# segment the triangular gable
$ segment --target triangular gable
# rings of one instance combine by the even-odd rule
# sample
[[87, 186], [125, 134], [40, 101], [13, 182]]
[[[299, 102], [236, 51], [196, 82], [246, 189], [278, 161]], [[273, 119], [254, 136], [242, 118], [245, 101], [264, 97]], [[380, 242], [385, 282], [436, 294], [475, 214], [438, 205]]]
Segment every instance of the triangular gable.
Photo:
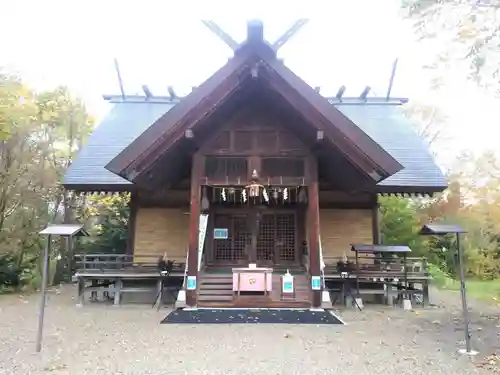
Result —
[[274, 51], [263, 39], [251, 39], [251, 35], [262, 35], [262, 31], [249, 31], [249, 38], [225, 65], [172, 109], [159, 119], [106, 166], [108, 170], [133, 182], [142, 174], [148, 171], [157, 160], [183, 139], [188, 128], [195, 131], [197, 125], [213, 113], [237, 91], [244, 80], [249, 77], [262, 80], [271, 88], [277, 92], [319, 130], [323, 131], [326, 138], [347, 157], [350, 162], [376, 183], [394, 174], [403, 168], [401, 164], [343, 114], [278, 60]]

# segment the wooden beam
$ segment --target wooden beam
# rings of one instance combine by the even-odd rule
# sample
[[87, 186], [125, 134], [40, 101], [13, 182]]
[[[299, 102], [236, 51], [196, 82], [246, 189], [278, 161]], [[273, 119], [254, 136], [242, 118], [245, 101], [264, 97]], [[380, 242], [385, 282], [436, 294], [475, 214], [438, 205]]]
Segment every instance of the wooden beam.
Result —
[[[198, 258], [199, 224], [200, 206], [201, 190], [200, 192], [199, 178], [201, 175], [202, 168], [200, 155], [194, 154], [192, 162], [190, 204], [189, 244], [189, 250], [188, 269], [188, 277], [197, 277], [198, 273]], [[195, 307], [197, 304], [197, 290], [187, 290], [187, 297], [186, 301], [188, 306]], [[196, 282], [198, 286], [198, 279]]]
[[274, 42], [272, 46], [276, 51], [280, 49], [294, 34], [308, 22], [308, 19], [303, 18], [298, 20], [288, 29]]
[[227, 33], [217, 24], [214, 21], [210, 20], [202, 20], [201, 22], [208, 28], [216, 35], [234, 51], [238, 50], [239, 44], [238, 42], [237, 42]]
[[[319, 211], [319, 202], [318, 179], [317, 161], [315, 157], [311, 155], [307, 160], [308, 164], [309, 178], [309, 195], [307, 212], [308, 238], [308, 243], [310, 266], [310, 276], [320, 276], [319, 236], [320, 234]], [[321, 291], [312, 290], [312, 307], [319, 308], [321, 304]]]
[[145, 94], [146, 98], [149, 99], [153, 97], [153, 95], [151, 91], [147, 85], [142, 85], [142, 89]]
[[346, 87], [347, 86], [344, 85], [340, 86], [336, 94], [335, 98], [340, 101], [342, 100], [342, 97], [346, 89]]

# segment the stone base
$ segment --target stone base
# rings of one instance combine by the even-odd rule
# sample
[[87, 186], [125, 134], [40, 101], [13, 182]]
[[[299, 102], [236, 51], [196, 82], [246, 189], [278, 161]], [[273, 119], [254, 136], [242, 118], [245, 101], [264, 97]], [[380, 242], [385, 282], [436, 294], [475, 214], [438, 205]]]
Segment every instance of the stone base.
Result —
[[[355, 302], [354, 307], [360, 306], [358, 307], [361, 309], [363, 309], [364, 308], [363, 301], [361, 297], [357, 297], [356, 299], [355, 297]], [[356, 305], [357, 303], [357, 306]]]
[[184, 290], [180, 290], [178, 294], [177, 301], [176, 299], [175, 305], [175, 309], [181, 309], [186, 307], [186, 291]]
[[470, 356], [474, 356], [478, 354], [478, 352], [474, 350], [467, 351], [467, 349], [460, 349], [457, 351], [461, 354], [465, 354]]
[[330, 296], [330, 293], [327, 291], [322, 291], [321, 298], [321, 308], [326, 309], [332, 309], [333, 307]]
[[406, 310], [412, 310], [412, 305], [411, 300], [407, 299], [403, 299], [403, 309]]

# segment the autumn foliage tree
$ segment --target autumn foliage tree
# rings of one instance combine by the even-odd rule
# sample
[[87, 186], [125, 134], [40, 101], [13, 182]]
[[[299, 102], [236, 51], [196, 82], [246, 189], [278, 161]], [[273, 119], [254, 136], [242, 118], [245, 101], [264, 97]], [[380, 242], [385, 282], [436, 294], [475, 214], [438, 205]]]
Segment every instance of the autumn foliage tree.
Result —
[[61, 185], [63, 175], [78, 148], [85, 140], [93, 126], [93, 120], [88, 114], [82, 102], [72, 96], [66, 88], [60, 87], [50, 91], [35, 93], [20, 80], [18, 76], [1, 73], [0, 78], [0, 267], [2, 275], [15, 274], [19, 277], [35, 277], [39, 257], [43, 244], [37, 233], [47, 224], [63, 221], [69, 205]]

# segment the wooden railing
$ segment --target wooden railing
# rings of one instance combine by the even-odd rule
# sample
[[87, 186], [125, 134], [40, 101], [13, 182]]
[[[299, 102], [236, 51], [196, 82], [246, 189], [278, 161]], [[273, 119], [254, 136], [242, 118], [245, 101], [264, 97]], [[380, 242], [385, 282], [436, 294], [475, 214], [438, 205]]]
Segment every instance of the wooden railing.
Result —
[[[114, 271], [125, 270], [141, 272], [141, 271], [150, 272], [157, 269], [158, 255], [142, 254], [74, 254], [74, 268], [76, 272], [95, 271], [100, 271], [104, 272], [109, 271]], [[170, 259], [174, 261], [173, 271], [183, 271], [185, 267], [184, 258], [181, 262], [174, 259]]]
[[324, 256], [324, 261], [326, 266], [324, 270], [326, 277], [338, 274], [342, 272], [347, 272], [360, 277], [402, 277], [406, 274], [409, 277], [429, 277], [430, 275], [426, 258], [422, 257], [389, 257], [376, 256], [372, 254], [358, 254], [358, 265], [356, 265], [356, 257], [347, 257], [347, 263], [344, 262], [344, 257], [334, 257]]

